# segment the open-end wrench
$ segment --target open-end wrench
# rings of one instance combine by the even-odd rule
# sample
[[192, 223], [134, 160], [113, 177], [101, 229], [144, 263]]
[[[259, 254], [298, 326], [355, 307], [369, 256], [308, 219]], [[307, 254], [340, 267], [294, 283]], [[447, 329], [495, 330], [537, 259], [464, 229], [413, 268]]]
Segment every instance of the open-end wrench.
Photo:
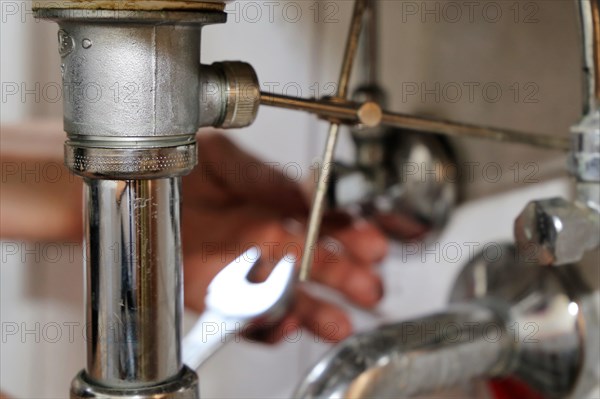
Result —
[[258, 321], [273, 321], [285, 315], [292, 294], [295, 277], [294, 267], [295, 259], [287, 256], [277, 264], [265, 282], [259, 283], [252, 283], [246, 278], [260, 257], [260, 252], [258, 248], [251, 248], [217, 274], [208, 287], [204, 312], [191, 330], [183, 340], [183, 362], [193, 369], [197, 369], [211, 356], [226, 343], [240, 333], [251, 324]]

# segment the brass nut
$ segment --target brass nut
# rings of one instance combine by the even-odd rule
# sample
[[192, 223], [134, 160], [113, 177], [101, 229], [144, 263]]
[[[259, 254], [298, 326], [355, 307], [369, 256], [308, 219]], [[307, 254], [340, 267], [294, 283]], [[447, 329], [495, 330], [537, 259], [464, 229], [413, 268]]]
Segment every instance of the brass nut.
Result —
[[240, 128], [246, 127], [253, 123], [257, 115], [260, 102], [260, 88], [258, 78], [252, 66], [243, 62], [224, 62], [215, 64], [223, 70], [225, 76], [226, 94], [226, 106], [225, 117], [220, 127], [225, 129]]

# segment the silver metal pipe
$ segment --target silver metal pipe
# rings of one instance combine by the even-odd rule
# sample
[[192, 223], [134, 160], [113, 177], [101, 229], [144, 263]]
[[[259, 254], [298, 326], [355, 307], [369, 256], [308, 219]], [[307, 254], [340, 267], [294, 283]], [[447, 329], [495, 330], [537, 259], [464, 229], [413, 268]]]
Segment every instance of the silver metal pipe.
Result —
[[[600, 2], [596, 0], [577, 0], [580, 16], [585, 88], [584, 114], [582, 120], [571, 129], [572, 137], [572, 145], [570, 157], [570, 170], [577, 180], [577, 200], [588, 207], [594, 212], [600, 212]], [[598, 217], [596, 213], [595, 217], [596, 221]]]
[[210, 119], [210, 115], [202, 115], [201, 98], [201, 66], [199, 62], [201, 30], [204, 25], [226, 22], [226, 13], [209, 11], [178, 11], [175, 4], [167, 11], [147, 11], [142, 8], [150, 2], [127, 2], [139, 5], [135, 10], [127, 10], [132, 4], [123, 5], [124, 9], [103, 9], [107, 2], [93, 1], [99, 10], [84, 9], [65, 3], [59, 3], [66, 8], [44, 7], [48, 4], [40, 4], [36, 16], [59, 22], [59, 49], [64, 92], [64, 123], [68, 138], [65, 151], [66, 166], [75, 173], [85, 177], [120, 180], [153, 179], [184, 175], [190, 172], [197, 163], [195, 135], [202, 119]]
[[586, 85], [584, 109], [584, 114], [587, 114], [600, 107], [600, 3], [596, 0], [576, 0], [579, 11], [582, 35], [585, 87]]
[[[206, 25], [225, 22], [224, 3], [192, 1], [140, 1], [118, 2], [93, 0], [84, 2], [42, 2], [36, 5], [36, 16], [59, 22], [59, 49], [65, 97], [64, 116], [68, 139], [65, 149], [65, 163], [70, 170], [86, 179], [85, 196], [88, 360], [86, 370], [76, 377], [71, 388], [71, 398], [124, 399], [194, 399], [199, 397], [196, 373], [182, 365], [180, 349], [181, 317], [183, 307], [180, 226], [180, 177], [190, 172], [197, 163], [196, 130], [205, 123], [229, 127], [245, 126], [254, 119], [258, 98], [258, 80], [252, 68], [242, 63], [222, 63], [210, 70], [199, 63], [201, 28]], [[204, 96], [216, 88], [213, 99]]]
[[473, 304], [457, 307], [446, 312], [414, 320], [381, 327], [373, 331], [353, 336], [337, 347], [320, 361], [298, 389], [293, 398], [388, 398], [411, 397], [453, 386], [479, 376], [500, 374], [509, 368], [512, 340], [502, 320], [491, 311], [481, 306]]
[[[356, 335], [339, 345], [314, 367], [297, 391], [295, 398], [406, 398], [452, 388], [475, 377], [491, 378], [500, 376], [517, 379], [544, 398], [574, 398], [589, 397], [600, 376], [600, 362], [597, 357], [600, 296], [597, 289], [597, 275], [598, 254], [586, 257], [580, 264], [559, 269], [543, 267], [530, 259], [528, 254], [519, 254], [513, 246], [498, 245], [493, 260], [486, 251], [479, 254], [461, 271], [451, 292], [449, 311], [407, 322], [381, 327], [375, 331]], [[584, 282], [584, 272], [592, 277], [589, 285]]]
[[85, 261], [87, 286], [86, 299], [87, 335], [87, 377], [100, 386], [127, 389], [158, 385], [177, 376], [182, 370], [180, 343], [183, 305], [182, 290], [182, 259], [180, 233], [180, 178], [130, 181], [86, 180], [85, 191]]

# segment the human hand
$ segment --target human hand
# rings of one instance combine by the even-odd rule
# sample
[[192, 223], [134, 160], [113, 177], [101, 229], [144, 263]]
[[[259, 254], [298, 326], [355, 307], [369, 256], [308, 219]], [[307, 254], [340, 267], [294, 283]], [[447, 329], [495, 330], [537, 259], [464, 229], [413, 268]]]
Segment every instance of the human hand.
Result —
[[[253, 277], [258, 280], [264, 279], [275, 264], [286, 255], [300, 258], [304, 237], [304, 222], [308, 213], [307, 202], [297, 182], [291, 181], [278, 171], [241, 150], [223, 135], [202, 133], [198, 137], [200, 164], [190, 176], [184, 178], [182, 218], [182, 235], [185, 260], [185, 304], [200, 313], [204, 308], [204, 299], [207, 287], [214, 276], [225, 266], [251, 246], [259, 247], [263, 255]], [[388, 246], [386, 238], [372, 225], [364, 221], [354, 221], [348, 215], [336, 214], [325, 216], [322, 238], [316, 250], [311, 280], [328, 286], [340, 292], [352, 303], [365, 308], [374, 307], [383, 295], [382, 283], [374, 266], [386, 256]], [[331, 341], [341, 340], [353, 332], [347, 315], [340, 308], [311, 296], [300, 286], [290, 312], [278, 325], [270, 330], [264, 340], [275, 341], [292, 328], [302, 326]]]
[[[308, 205], [297, 182], [290, 181], [280, 173], [239, 149], [223, 136], [216, 134], [200, 134], [199, 139], [200, 165], [192, 174], [184, 179], [182, 234], [184, 254], [186, 304], [198, 312], [203, 311], [206, 289], [213, 276], [250, 246], [259, 246], [264, 256], [258, 271], [264, 277], [288, 249], [293, 256], [299, 256], [304, 239], [303, 224], [308, 213]], [[24, 154], [31, 154], [33, 143], [36, 150], [30, 158], [34, 166], [47, 163], [60, 168], [61, 181], [48, 182], [43, 188], [33, 179], [23, 180], [15, 174], [15, 182], [3, 185], [0, 210], [2, 217], [0, 236], [37, 241], [80, 241], [82, 236], [81, 179], [74, 177], [62, 166], [61, 145], [63, 139], [61, 121], [54, 124], [15, 129], [11, 135], [3, 131], [5, 144], [9, 136], [13, 145], [2, 147], [3, 162], [13, 161], [22, 165]], [[338, 290], [353, 303], [366, 308], [374, 307], [382, 296], [382, 285], [374, 267], [387, 253], [387, 241], [377, 229], [369, 223], [352, 221], [347, 215], [327, 215], [323, 228], [323, 238], [316, 252], [312, 280]], [[291, 312], [269, 336], [278, 337], [291, 326], [303, 325], [331, 340], [340, 340], [351, 333], [351, 326], [347, 316], [338, 308], [311, 297], [300, 287]], [[334, 332], [319, 327], [333, 324], [338, 327]], [[260, 179], [244, 178], [252, 175], [252, 171], [261, 175]], [[48, 137], [44, 142], [39, 136]]]

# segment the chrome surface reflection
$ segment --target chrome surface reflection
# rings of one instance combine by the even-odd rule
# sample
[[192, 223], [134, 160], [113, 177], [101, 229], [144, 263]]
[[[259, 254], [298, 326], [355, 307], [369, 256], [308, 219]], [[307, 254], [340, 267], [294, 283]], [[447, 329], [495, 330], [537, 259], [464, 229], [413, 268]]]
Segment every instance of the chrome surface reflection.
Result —
[[[512, 341], [501, 320], [493, 312], [479, 305], [461, 305], [442, 313], [410, 321], [384, 326], [371, 332], [355, 335], [339, 345], [317, 364], [295, 392], [294, 398], [394, 398], [411, 397], [464, 383], [475, 377], [485, 375], [498, 375], [507, 367], [509, 350]], [[487, 335], [490, 331], [499, 332], [501, 338], [492, 340]]]
[[100, 385], [116, 388], [132, 388], [156, 385], [177, 376], [182, 368], [180, 349], [182, 303], [182, 261], [180, 233], [180, 178], [171, 179], [127, 181], [87, 180], [85, 191], [85, 233], [87, 296], [86, 314], [88, 326], [87, 337], [88, 362], [86, 371], [89, 379]]
[[451, 296], [452, 303], [446, 312], [405, 322], [380, 327], [374, 331], [356, 335], [336, 347], [313, 368], [297, 390], [294, 398], [402, 398], [434, 393], [473, 379], [498, 377], [515, 379], [546, 398], [584, 398], [596, 387], [600, 371], [598, 355], [600, 348], [599, 319], [600, 297], [596, 288], [583, 283], [594, 279], [582, 276], [582, 272], [597, 269], [598, 253], [590, 254], [581, 265], [558, 268], [542, 267], [508, 245], [500, 247], [496, 255], [482, 253], [466, 266], [458, 278]]
[[334, 174], [329, 193], [331, 205], [337, 208], [358, 208], [361, 214], [376, 223], [390, 238], [398, 240], [434, 239], [446, 225], [461, 196], [462, 184], [457, 167], [458, 163], [453, 150], [447, 141], [442, 137], [403, 130], [376, 128], [362, 128], [353, 130], [353, 136], [356, 146], [356, 162], [352, 165], [337, 163], [334, 170]]

